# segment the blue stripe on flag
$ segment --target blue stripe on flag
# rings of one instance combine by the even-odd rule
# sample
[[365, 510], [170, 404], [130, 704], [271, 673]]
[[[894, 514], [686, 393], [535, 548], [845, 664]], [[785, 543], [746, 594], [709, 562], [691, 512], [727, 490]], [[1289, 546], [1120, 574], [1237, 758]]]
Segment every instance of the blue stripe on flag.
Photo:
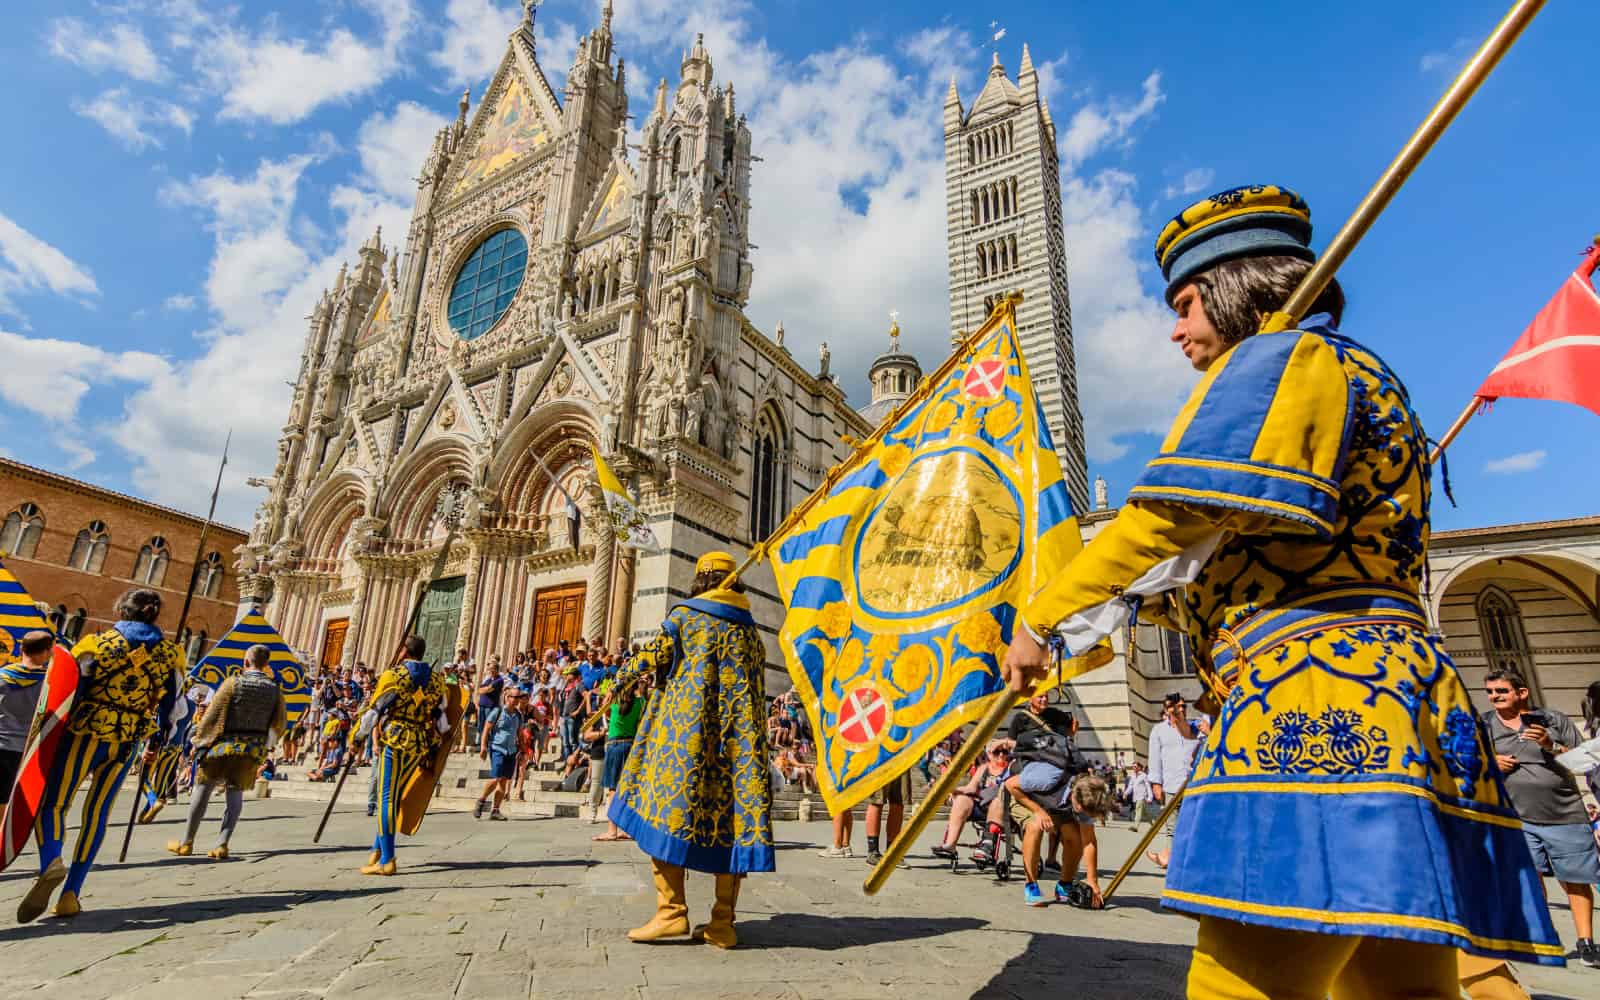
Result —
[[26, 597], [28, 594], [25, 588], [16, 579], [6, 579], [0, 578], [0, 594], [17, 594]]
[[1038, 510], [1039, 524], [1037, 534], [1040, 538], [1057, 525], [1074, 518], [1070, 496], [1063, 481], [1058, 480], [1040, 493], [1038, 499]]
[[859, 488], [877, 489], [886, 483], [887, 479], [875, 460], [859, 470], [839, 481], [829, 493], [829, 497], [836, 497], [849, 490]]
[[812, 530], [786, 540], [779, 549], [779, 556], [782, 561], [789, 563], [800, 561], [813, 549], [820, 546], [840, 544], [853, 518], [851, 514], [843, 514], [825, 521]]
[[843, 601], [843, 593], [840, 581], [823, 577], [806, 577], [797, 582], [789, 606], [813, 609], [819, 609], [829, 602]]

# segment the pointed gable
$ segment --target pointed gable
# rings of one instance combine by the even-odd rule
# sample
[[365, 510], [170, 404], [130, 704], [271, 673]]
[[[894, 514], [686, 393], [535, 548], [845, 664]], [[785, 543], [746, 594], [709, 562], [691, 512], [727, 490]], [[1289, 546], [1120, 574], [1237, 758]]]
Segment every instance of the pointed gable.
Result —
[[506, 84], [490, 104], [479, 113], [488, 116], [467, 153], [452, 194], [459, 194], [504, 171], [543, 144], [550, 137], [542, 116], [535, 106], [530, 91], [517, 74], [508, 72]]
[[391, 295], [386, 282], [371, 310], [369, 318], [357, 336], [356, 345], [358, 349], [376, 341], [386, 332], [390, 318], [390, 305]]
[[592, 232], [603, 230], [614, 224], [626, 221], [630, 214], [630, 204], [633, 192], [627, 173], [614, 167], [609, 184], [603, 188], [596, 207], [594, 215], [588, 230]]

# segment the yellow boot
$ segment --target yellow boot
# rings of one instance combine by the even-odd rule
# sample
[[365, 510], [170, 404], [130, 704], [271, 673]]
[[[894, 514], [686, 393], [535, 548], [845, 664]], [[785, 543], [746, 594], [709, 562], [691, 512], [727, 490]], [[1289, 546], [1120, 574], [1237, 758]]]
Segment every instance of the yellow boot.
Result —
[[193, 851], [193, 847], [192, 842], [179, 841], [175, 840], [168, 842], [167, 848], [169, 852], [179, 856], [190, 856]]
[[67, 868], [58, 857], [38, 876], [34, 884], [19, 905], [17, 911], [17, 921], [24, 924], [32, 921], [44, 912], [55, 889], [68, 876]]
[[384, 863], [374, 860], [360, 869], [360, 873], [365, 875], [390, 876], [397, 874], [397, 860], [392, 860]]
[[81, 905], [75, 892], [67, 890], [60, 895], [52, 911], [54, 916], [60, 918], [69, 918], [77, 916], [81, 911]]
[[215, 860], [227, 860], [229, 856], [229, 849], [227, 845], [222, 844], [208, 852], [208, 857]]
[[690, 934], [684, 885], [685, 881], [685, 872], [682, 866], [672, 865], [652, 859], [654, 882], [658, 896], [658, 908], [652, 919], [642, 926], [628, 932], [628, 939], [637, 942], [647, 942], [665, 938], [680, 937]]
[[715, 900], [710, 923], [695, 927], [693, 937], [722, 949], [730, 949], [736, 946], [737, 940], [734, 924], [736, 904], [743, 875], [719, 874], [715, 876]]

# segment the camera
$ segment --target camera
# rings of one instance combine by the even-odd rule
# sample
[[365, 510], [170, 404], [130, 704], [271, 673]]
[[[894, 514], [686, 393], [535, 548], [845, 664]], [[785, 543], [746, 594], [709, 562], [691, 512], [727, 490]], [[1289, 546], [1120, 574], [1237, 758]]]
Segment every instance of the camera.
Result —
[[1067, 903], [1075, 908], [1094, 909], [1094, 892], [1085, 881], [1077, 880], [1067, 886]]

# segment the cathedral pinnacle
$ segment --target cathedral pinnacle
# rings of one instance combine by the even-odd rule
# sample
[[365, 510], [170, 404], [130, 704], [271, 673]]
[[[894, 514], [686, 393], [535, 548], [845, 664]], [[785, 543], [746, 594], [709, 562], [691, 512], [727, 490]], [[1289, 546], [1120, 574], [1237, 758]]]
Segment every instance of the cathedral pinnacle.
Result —
[[[523, 14], [522, 27], [531, 30], [535, 21], [537, 8], [541, 0], [523, 0]], [[607, 7], [608, 14], [610, 5], [608, 2]]]
[[458, 122], [465, 125], [470, 106], [470, 88], [465, 88], [458, 104]]
[[605, 0], [602, 12], [602, 16], [601, 29], [608, 34], [610, 34], [613, 14], [613, 4], [612, 0]]
[[997, 50], [993, 55], [990, 77], [1005, 76], [1005, 70], [1000, 60]]
[[889, 334], [891, 342], [890, 353], [900, 353], [899, 341], [901, 332], [898, 322], [898, 310], [891, 310], [889, 314], [891, 319], [891, 326], [889, 330]]

